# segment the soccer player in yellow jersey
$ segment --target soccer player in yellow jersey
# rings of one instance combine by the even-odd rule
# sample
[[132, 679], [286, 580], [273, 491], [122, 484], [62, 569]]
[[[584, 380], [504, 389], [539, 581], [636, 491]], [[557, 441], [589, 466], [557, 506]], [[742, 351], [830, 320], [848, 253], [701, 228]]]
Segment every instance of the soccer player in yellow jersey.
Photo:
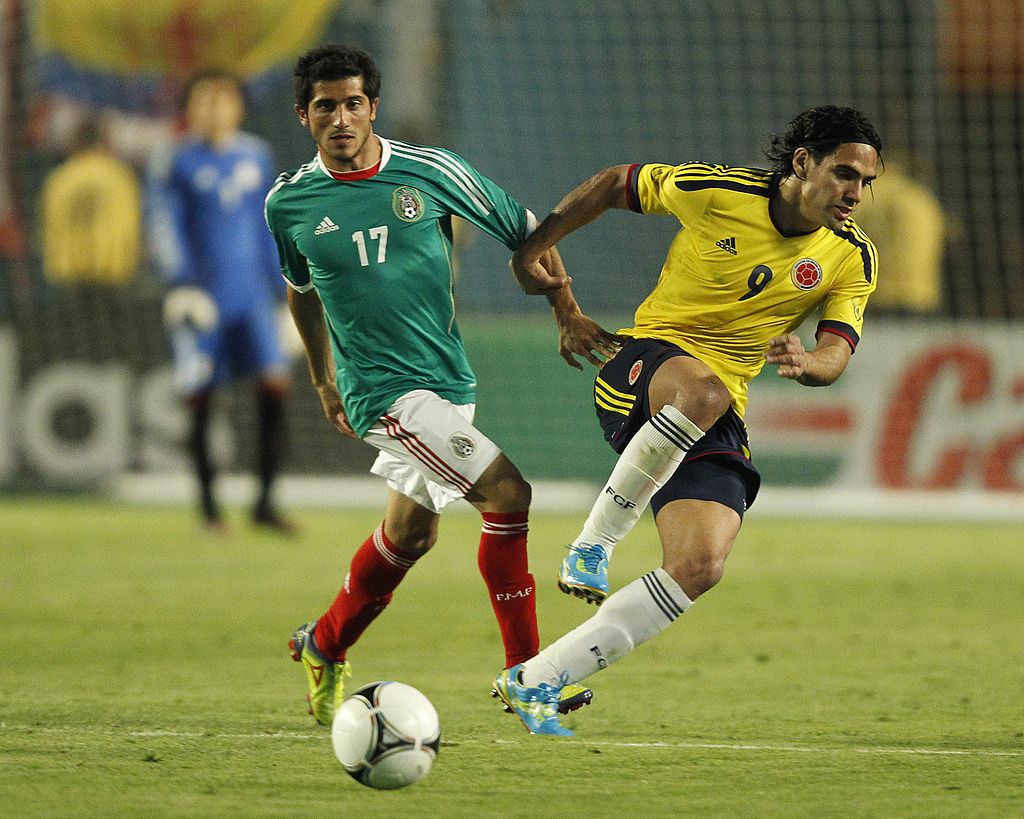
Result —
[[[569, 276], [551, 276], [538, 262], [549, 248], [611, 207], [677, 217], [683, 227], [672, 242], [657, 285], [636, 312], [634, 327], [620, 331], [622, 347], [602, 368], [595, 383], [595, 403], [607, 440], [621, 456], [559, 572], [559, 588], [602, 606], [594, 616], [522, 664], [501, 673], [494, 691], [521, 716], [558, 705], [547, 689], [579, 681], [621, 657], [668, 626], [700, 596], [719, 581], [745, 512], [757, 493], [760, 477], [751, 463], [743, 417], [748, 383], [767, 361], [781, 376], [811, 387], [832, 384], [845, 369], [859, 340], [865, 305], [876, 283], [876, 250], [851, 217], [877, 173], [882, 145], [878, 133], [861, 112], [827, 105], [804, 112], [791, 121], [784, 136], [774, 136], [766, 154], [774, 166], [769, 170], [691, 163], [680, 165], [623, 165], [603, 170], [567, 195], [513, 256], [512, 269], [526, 293], [547, 293], [567, 285]], [[614, 546], [631, 528], [650, 502], [664, 551], [662, 566], [609, 595], [607, 568]], [[815, 348], [807, 350], [794, 332], [814, 312], [819, 313]]]

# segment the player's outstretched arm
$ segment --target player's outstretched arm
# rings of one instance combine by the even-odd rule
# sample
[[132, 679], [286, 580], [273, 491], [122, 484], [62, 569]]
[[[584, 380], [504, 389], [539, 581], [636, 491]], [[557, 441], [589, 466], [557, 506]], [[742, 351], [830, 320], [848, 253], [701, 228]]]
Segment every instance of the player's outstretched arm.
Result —
[[822, 332], [814, 350], [807, 351], [799, 337], [792, 334], [781, 335], [770, 340], [764, 355], [766, 362], [778, 366], [777, 372], [779, 376], [793, 380], [806, 386], [826, 386], [832, 384], [844, 371], [852, 355], [852, 351], [847, 341], [840, 336], [830, 332]]
[[601, 171], [566, 195], [515, 253], [510, 264], [517, 281], [527, 294], [542, 294], [565, 287], [572, 280], [567, 276], [554, 275], [540, 263], [546, 252], [566, 236], [595, 219], [609, 208], [627, 208], [626, 190], [630, 165], [620, 165]]
[[357, 438], [348, 420], [335, 380], [336, 368], [332, 353], [321, 300], [314, 289], [304, 293], [288, 288], [288, 301], [294, 322], [305, 347], [312, 381], [318, 393], [327, 418], [342, 434]]
[[[582, 370], [583, 366], [575, 356], [581, 356], [595, 366], [600, 366], [619, 350], [622, 338], [606, 331], [595, 321], [584, 314], [576, 301], [570, 286], [567, 284], [563, 287], [546, 294], [553, 311], [559, 331], [559, 353], [570, 366]], [[553, 275], [564, 275], [564, 269], [558, 249], [552, 246], [541, 259], [541, 264]]]

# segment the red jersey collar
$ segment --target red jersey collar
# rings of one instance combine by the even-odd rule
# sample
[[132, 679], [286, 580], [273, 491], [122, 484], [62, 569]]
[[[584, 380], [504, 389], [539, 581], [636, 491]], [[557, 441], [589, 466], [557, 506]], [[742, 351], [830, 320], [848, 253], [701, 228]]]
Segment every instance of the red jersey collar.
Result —
[[379, 159], [374, 165], [368, 168], [360, 170], [344, 172], [335, 171], [324, 166], [327, 173], [335, 179], [345, 181], [355, 181], [367, 179], [377, 174], [380, 169], [381, 163]]
[[382, 149], [381, 157], [376, 164], [368, 168], [355, 171], [340, 172], [329, 169], [323, 162], [322, 158], [318, 154], [317, 159], [323, 171], [334, 179], [342, 181], [355, 181], [364, 180], [373, 177], [386, 165], [391, 153], [389, 141], [378, 136]]

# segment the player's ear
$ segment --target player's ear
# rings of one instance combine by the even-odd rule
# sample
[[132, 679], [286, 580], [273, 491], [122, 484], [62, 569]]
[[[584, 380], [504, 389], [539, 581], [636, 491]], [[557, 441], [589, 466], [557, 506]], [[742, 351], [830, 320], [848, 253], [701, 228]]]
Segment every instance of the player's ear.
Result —
[[294, 108], [303, 126], [308, 127], [309, 124], [307, 111], [296, 104]]
[[373, 99], [370, 103], [371, 112], [369, 117], [370, 121], [374, 121], [376, 118], [377, 109], [379, 102], [379, 97]]
[[803, 147], [799, 147], [794, 152], [792, 160], [792, 166], [794, 175], [801, 181], [806, 180], [811, 156], [807, 148]]

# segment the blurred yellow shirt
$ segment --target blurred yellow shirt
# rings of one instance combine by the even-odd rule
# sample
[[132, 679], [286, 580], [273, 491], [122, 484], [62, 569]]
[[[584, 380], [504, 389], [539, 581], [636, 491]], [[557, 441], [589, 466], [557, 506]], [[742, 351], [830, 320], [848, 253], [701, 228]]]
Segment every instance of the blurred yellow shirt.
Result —
[[890, 274], [881, 279], [872, 298], [872, 306], [907, 309], [920, 312], [934, 312], [942, 306], [942, 259], [947, 231], [947, 220], [936, 196], [926, 187], [905, 174], [895, 162], [889, 161], [880, 177], [872, 183], [872, 193], [863, 200], [857, 210], [857, 222], [870, 234]]
[[99, 150], [90, 150], [71, 158], [51, 172], [44, 184], [42, 194], [42, 251], [44, 276], [51, 282], [62, 284], [87, 281], [113, 284], [126, 282], [134, 278], [138, 268], [140, 253], [141, 198], [137, 177], [128, 164]]

